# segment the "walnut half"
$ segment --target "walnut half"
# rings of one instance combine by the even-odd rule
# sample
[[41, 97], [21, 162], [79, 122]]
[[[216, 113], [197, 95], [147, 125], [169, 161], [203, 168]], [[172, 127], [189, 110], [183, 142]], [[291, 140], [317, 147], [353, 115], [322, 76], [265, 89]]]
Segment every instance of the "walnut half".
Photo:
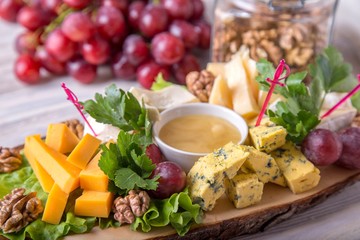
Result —
[[41, 201], [36, 197], [36, 193], [32, 192], [26, 195], [24, 188], [16, 188], [9, 194], [4, 197], [0, 202], [0, 229], [5, 233], [10, 233], [19, 231], [37, 218], [43, 211], [43, 207]]
[[22, 162], [22, 158], [18, 151], [14, 149], [5, 148], [0, 146], [0, 173], [8, 173], [18, 169], [21, 166]]
[[140, 217], [148, 210], [150, 203], [150, 198], [148, 194], [144, 191], [141, 191], [131, 190], [127, 196], [125, 197], [119, 197], [114, 200], [113, 206], [114, 218], [121, 223], [121, 224], [126, 223], [130, 224], [134, 222], [136, 216]]

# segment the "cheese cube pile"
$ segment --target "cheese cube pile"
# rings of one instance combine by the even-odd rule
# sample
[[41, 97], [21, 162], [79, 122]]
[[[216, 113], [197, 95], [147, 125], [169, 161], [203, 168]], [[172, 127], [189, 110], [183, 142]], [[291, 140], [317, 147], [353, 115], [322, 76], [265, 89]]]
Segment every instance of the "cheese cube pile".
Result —
[[264, 184], [259, 180], [257, 175], [252, 173], [241, 173], [230, 179], [225, 179], [225, 183], [226, 193], [229, 198], [233, 203], [236, 208], [244, 208], [260, 202], [263, 192]]
[[[24, 153], [32, 168], [44, 191], [49, 193], [42, 219], [45, 223], [58, 224], [61, 220], [70, 193], [81, 185], [84, 189], [83, 195], [76, 200], [75, 209], [75, 214], [89, 216], [107, 217], [109, 215], [112, 201], [112, 193], [107, 191], [108, 180], [107, 176], [101, 171], [97, 165], [100, 155], [97, 155], [91, 160], [98, 149], [101, 142], [100, 140], [90, 135], [85, 135], [81, 140], [76, 137], [65, 124], [49, 124], [46, 138], [44, 142], [39, 135], [28, 136], [25, 140]], [[69, 152], [69, 156], [63, 154]]]
[[282, 173], [275, 160], [269, 155], [265, 153], [261, 152], [254, 148], [250, 146], [240, 146], [245, 152], [249, 152], [249, 156], [241, 168], [242, 171], [246, 173], [255, 173], [261, 182], [265, 183], [270, 182], [286, 187], [286, 183], [285, 179]]
[[189, 172], [187, 178], [188, 179], [189, 193], [194, 203], [198, 203], [202, 208], [202, 209], [207, 211], [212, 210], [215, 205], [216, 200], [220, 198], [225, 191], [224, 186], [224, 181], [225, 177], [229, 178], [233, 178], [247, 158], [249, 153], [245, 152], [234, 143], [230, 143], [204, 157], [201, 157], [194, 165]]

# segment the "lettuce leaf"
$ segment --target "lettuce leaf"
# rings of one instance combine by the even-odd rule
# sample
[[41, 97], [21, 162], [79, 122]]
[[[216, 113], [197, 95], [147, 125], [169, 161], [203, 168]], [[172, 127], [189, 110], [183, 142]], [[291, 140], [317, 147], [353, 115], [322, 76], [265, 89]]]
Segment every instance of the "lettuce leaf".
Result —
[[192, 224], [196, 223], [200, 223], [202, 219], [202, 212], [198, 204], [193, 204], [190, 198], [186, 189], [182, 192], [173, 194], [170, 198], [165, 199], [161, 200], [153, 200], [150, 204], [150, 206], [146, 213], [141, 217], [137, 217], [135, 221], [131, 226], [131, 229], [135, 231], [140, 227], [143, 232], [149, 232], [152, 227], [160, 227], [167, 226], [169, 223], [173, 227], [180, 236], [184, 236], [189, 230]]
[[[74, 215], [73, 210], [76, 198], [81, 194], [81, 190], [79, 189], [71, 193], [65, 210], [66, 214], [60, 224], [54, 225], [41, 221], [41, 216], [36, 220], [28, 225], [20, 231], [16, 233], [6, 234], [0, 231], [0, 235], [12, 240], [23, 240], [28, 238], [35, 239], [39, 239], [54, 240], [72, 233], [82, 233], [90, 231], [95, 225], [97, 218], [93, 217], [78, 217]], [[25, 188], [29, 192], [36, 192], [38, 197], [42, 202], [44, 207], [47, 200], [48, 194], [44, 192], [33, 171], [27, 162], [25, 156], [23, 156], [23, 167], [13, 172], [4, 174], [0, 174], [0, 198], [11, 192], [12, 189], [20, 187]]]

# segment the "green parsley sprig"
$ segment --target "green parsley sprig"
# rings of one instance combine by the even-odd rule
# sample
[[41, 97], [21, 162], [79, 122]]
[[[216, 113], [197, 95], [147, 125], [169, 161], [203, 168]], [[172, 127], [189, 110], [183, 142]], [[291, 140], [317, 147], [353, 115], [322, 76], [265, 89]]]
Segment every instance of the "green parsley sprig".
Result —
[[109, 190], [122, 195], [133, 189], [156, 190], [158, 183], [158, 177], [150, 178], [151, 173], [156, 168], [145, 152], [147, 146], [152, 143], [152, 125], [148, 115], [148, 111], [145, 109], [144, 104], [140, 105], [139, 101], [130, 93], [117, 88], [114, 84], [105, 89], [105, 96], [97, 93], [94, 100], [87, 100], [83, 105], [86, 112], [98, 122], [112, 125], [118, 127], [120, 131], [117, 142], [102, 146], [102, 154], [99, 163], [99, 168], [111, 179]]
[[[301, 143], [308, 133], [320, 123], [319, 114], [326, 95], [328, 92], [345, 92], [351, 90], [356, 84], [356, 80], [351, 74], [352, 69], [350, 64], [344, 63], [342, 55], [333, 47], [328, 47], [316, 58], [314, 63], [309, 66], [310, 76], [312, 80], [309, 86], [305, 85], [304, 80], [308, 72], [302, 72], [291, 74], [287, 79], [284, 87], [276, 86], [274, 92], [283, 96], [285, 100], [277, 103], [274, 111], [270, 110], [267, 113], [273, 122], [284, 127], [288, 133], [287, 138], [297, 144]], [[275, 69], [271, 63], [262, 59], [257, 64], [257, 69], [259, 73], [256, 79], [260, 85], [261, 90], [268, 91], [270, 84], [264, 79], [273, 77]]]

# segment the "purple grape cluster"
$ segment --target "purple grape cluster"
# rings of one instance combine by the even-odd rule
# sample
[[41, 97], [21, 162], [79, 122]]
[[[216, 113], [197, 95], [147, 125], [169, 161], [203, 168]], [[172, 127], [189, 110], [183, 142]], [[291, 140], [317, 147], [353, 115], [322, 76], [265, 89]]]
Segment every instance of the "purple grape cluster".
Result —
[[110, 65], [114, 77], [125, 79], [137, 79], [143, 87], [150, 88], [156, 75], [161, 72], [166, 80], [174, 79], [181, 84], [185, 84], [185, 77], [188, 72], [201, 69], [198, 60], [192, 51], [194, 48], [209, 49], [211, 33], [210, 25], [203, 20], [204, 5], [201, 0], [160, 0], [158, 4], [142, 0], [27, 0], [0, 0], [0, 17], [8, 21], [17, 22], [25, 28], [25, 32], [17, 36], [15, 43], [17, 51], [19, 55], [15, 63], [14, 71], [18, 79], [26, 83], [33, 84], [41, 82], [41, 69], [56, 75], [68, 74], [82, 83], [90, 83], [94, 81], [97, 75], [98, 65]]

